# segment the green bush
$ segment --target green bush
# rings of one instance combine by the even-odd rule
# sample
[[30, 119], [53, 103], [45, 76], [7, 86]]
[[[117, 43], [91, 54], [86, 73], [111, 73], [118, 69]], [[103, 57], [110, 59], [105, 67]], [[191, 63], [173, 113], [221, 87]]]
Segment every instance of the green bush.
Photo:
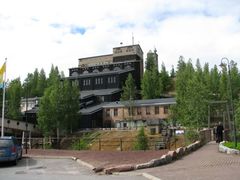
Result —
[[185, 132], [185, 136], [186, 142], [190, 144], [191, 143], [195, 142], [195, 141], [199, 140], [199, 136], [200, 137], [198, 132], [196, 130], [190, 129]]
[[[234, 142], [225, 142], [223, 145], [230, 148], [235, 149], [235, 145]], [[236, 149], [239, 150], [240, 150], [240, 143], [237, 143], [237, 145]]]
[[148, 140], [146, 135], [145, 134], [144, 129], [142, 126], [138, 133], [137, 138], [137, 140], [134, 146], [134, 150], [147, 150], [149, 148], [148, 145]]
[[89, 149], [89, 140], [83, 139], [77, 139], [71, 144], [73, 145], [71, 145], [73, 150], [85, 150]]

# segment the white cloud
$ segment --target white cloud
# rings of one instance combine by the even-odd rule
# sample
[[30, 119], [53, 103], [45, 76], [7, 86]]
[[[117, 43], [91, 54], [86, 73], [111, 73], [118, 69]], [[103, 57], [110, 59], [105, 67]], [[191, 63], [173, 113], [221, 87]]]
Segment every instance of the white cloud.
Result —
[[[208, 62], [211, 64], [219, 64], [220, 59], [225, 56], [239, 62], [240, 53], [239, 49], [240, 45], [240, 6], [238, 1], [218, 0], [209, 1], [205, 0], [198, 1], [192, 0], [174, 0], [170, 1], [162, 0], [124, 0], [120, 1], [112, 0], [60, 0], [9, 0], [0, 2], [0, 63], [4, 61], [6, 56], [8, 59], [7, 76], [11, 79], [21, 76], [22, 81], [26, 77], [27, 73], [32, 73], [36, 67], [39, 69], [43, 68], [48, 75], [51, 64], [57, 65], [68, 77], [68, 69], [72, 67], [77, 67], [78, 63], [78, 58], [112, 53], [112, 48], [121, 45], [118, 43], [122, 42], [126, 45], [132, 43], [132, 33], [134, 33], [135, 43], [140, 43], [145, 54], [154, 47], [158, 50], [160, 65], [163, 60], [168, 69], [173, 65], [176, 67], [179, 56], [183, 55], [186, 59], [191, 58], [194, 60], [200, 57], [201, 63]], [[85, 29], [85, 32], [72, 34], [70, 29], [73, 27], [80, 31]]]

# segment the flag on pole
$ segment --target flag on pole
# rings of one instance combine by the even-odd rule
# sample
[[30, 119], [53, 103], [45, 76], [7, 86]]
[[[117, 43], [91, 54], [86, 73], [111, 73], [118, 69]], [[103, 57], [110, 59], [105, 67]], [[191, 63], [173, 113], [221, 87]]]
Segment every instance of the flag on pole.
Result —
[[0, 70], [0, 88], [3, 88], [4, 84], [4, 74], [6, 71], [6, 61], [2, 66]]
[[7, 59], [6, 57], [5, 62], [2, 66], [0, 70], [0, 83], [1, 87], [0, 88], [3, 88], [3, 98], [2, 113], [2, 120], [1, 133], [1, 137], [5, 136], [4, 135], [4, 116], [5, 100], [5, 86], [4, 84], [6, 80], [6, 65]]

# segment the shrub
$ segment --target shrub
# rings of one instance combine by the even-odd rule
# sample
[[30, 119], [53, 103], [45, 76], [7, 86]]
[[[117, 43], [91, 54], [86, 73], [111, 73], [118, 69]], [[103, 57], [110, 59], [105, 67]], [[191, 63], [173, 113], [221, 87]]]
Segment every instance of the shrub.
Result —
[[85, 139], [76, 139], [72, 144], [72, 149], [75, 150], [85, 150], [89, 149], [89, 142]]
[[[225, 142], [223, 145], [229, 148], [235, 149], [235, 146], [234, 142]], [[237, 145], [236, 149], [239, 150], [240, 150], [240, 143], [237, 143]]]
[[141, 129], [138, 131], [137, 140], [134, 146], [134, 149], [137, 150], [147, 150], [148, 148], [148, 140], [146, 135], [145, 134], [144, 129], [142, 126]]
[[199, 134], [196, 130], [190, 129], [186, 131], [185, 134], [186, 141], [189, 143], [195, 142], [195, 141], [199, 140]]

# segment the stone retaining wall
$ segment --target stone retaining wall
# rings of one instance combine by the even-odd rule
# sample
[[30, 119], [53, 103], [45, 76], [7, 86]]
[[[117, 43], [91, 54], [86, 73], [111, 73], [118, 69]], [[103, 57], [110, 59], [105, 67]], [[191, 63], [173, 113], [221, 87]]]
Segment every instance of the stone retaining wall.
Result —
[[[131, 171], [134, 170], [142, 169], [154, 167], [164, 165], [181, 158], [182, 157], [198, 149], [202, 145], [201, 141], [197, 141], [192, 144], [191, 144], [186, 147], [180, 147], [178, 148], [174, 151], [170, 151], [166, 154], [162, 155], [161, 157], [157, 159], [153, 159], [148, 162], [135, 165], [128, 164], [124, 165], [116, 166], [108, 168], [102, 169], [105, 174], [111, 174], [117, 172]], [[94, 172], [100, 172], [95, 170], [97, 170], [97, 168], [96, 168], [92, 170], [96, 171]]]

